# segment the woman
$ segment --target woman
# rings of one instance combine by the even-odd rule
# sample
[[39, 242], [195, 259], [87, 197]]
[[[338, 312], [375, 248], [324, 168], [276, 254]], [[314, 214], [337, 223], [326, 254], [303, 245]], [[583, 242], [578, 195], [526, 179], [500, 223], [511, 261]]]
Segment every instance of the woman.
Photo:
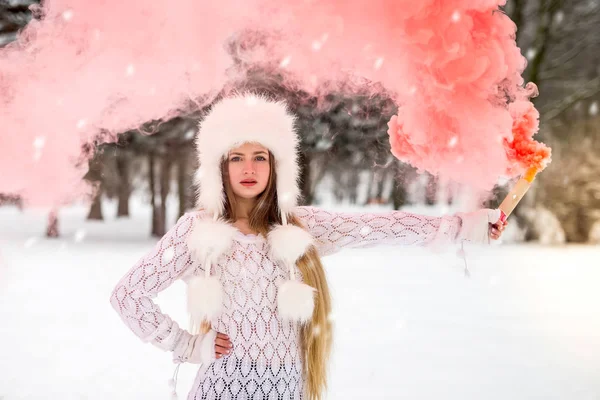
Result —
[[[298, 195], [297, 139], [293, 119], [284, 104], [251, 95], [227, 98], [215, 105], [201, 124], [197, 145], [200, 167], [195, 178], [199, 187], [197, 211], [185, 214], [159, 242], [153, 251], [144, 256], [122, 279], [113, 291], [111, 303], [131, 330], [142, 339], [172, 353], [176, 364], [187, 362], [201, 365], [188, 399], [321, 399], [327, 383], [326, 369], [332, 341], [331, 326], [328, 316], [331, 310], [329, 290], [320, 258], [344, 248], [380, 245], [440, 245], [467, 240], [484, 244], [499, 237], [506, 224], [499, 221], [499, 210], [487, 210], [441, 217], [429, 217], [397, 211], [379, 214], [331, 212], [312, 207], [297, 207]], [[172, 284], [177, 278], [188, 282], [188, 306], [192, 319], [191, 333], [183, 329], [167, 315], [163, 314], [151, 298]]]

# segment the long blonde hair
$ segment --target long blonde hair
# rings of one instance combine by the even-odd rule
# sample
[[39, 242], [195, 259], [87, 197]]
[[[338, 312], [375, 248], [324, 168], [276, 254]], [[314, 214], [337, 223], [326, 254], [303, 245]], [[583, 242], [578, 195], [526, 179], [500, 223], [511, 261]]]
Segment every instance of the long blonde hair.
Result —
[[[331, 297], [324, 270], [319, 256], [313, 245], [296, 263], [302, 275], [304, 283], [316, 289], [315, 306], [313, 313], [312, 320], [300, 327], [301, 352], [304, 362], [304, 370], [306, 386], [306, 392], [308, 400], [321, 400], [324, 392], [327, 387], [327, 371], [332, 345], [332, 324], [330, 320], [331, 306]], [[269, 151], [270, 174], [266, 189], [257, 197], [255, 205], [249, 215], [249, 224], [252, 229], [266, 237], [269, 231], [273, 225], [282, 223], [277, 200], [275, 160], [273, 154]], [[228, 159], [226, 156], [221, 163], [221, 168], [225, 199], [224, 218], [231, 222], [235, 222], [237, 218], [236, 211], [236, 198], [231, 185], [228, 170]], [[293, 214], [288, 216], [288, 223], [304, 228], [298, 218]]]

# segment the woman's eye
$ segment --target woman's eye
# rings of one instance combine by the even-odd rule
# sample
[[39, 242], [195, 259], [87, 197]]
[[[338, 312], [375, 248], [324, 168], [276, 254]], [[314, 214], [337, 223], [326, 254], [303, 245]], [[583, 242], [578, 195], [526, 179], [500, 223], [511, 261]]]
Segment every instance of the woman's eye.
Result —
[[240, 161], [240, 157], [238, 156], [234, 156], [236, 157], [232, 157], [230, 160], [230, 161], [235, 162]]
[[256, 159], [258, 161], [266, 161], [266, 158], [263, 156], [257, 156]]

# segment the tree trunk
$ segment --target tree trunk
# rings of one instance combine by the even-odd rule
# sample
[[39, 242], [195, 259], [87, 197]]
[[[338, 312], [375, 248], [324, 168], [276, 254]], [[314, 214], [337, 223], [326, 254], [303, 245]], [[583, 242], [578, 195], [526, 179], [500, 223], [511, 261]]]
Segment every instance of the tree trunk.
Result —
[[375, 180], [375, 172], [372, 170], [369, 171], [368, 180], [366, 186], [366, 196], [364, 205], [367, 205], [371, 203], [372, 199], [373, 188]]
[[437, 190], [438, 182], [438, 178], [432, 175], [429, 175], [428, 180], [428, 182], [425, 188], [425, 203], [428, 205], [434, 205], [436, 202]]
[[312, 204], [313, 200], [312, 186], [310, 166], [310, 158], [302, 151], [299, 156], [300, 170], [301, 200], [301, 204], [307, 205]]
[[189, 208], [189, 197], [188, 193], [189, 183], [187, 168], [187, 152], [181, 151], [178, 155], [176, 163], [177, 163], [177, 180], [179, 207], [178, 213], [179, 217], [183, 216], [185, 212]]
[[392, 192], [392, 196], [393, 206], [395, 210], [399, 209], [407, 203], [407, 193], [406, 189], [402, 183], [397, 180], [394, 180]]
[[513, 6], [510, 15], [510, 17], [517, 27], [516, 38], [516, 42], [519, 43], [519, 39], [521, 32], [522, 34], [521, 28], [523, 28], [525, 0], [513, 0], [512, 3]]
[[377, 181], [376, 188], [375, 199], [378, 203], [379, 204], [385, 204], [386, 202], [384, 198], [384, 193], [385, 185], [387, 181], [388, 173], [387, 169], [383, 170], [382, 169], [380, 173], [379, 180]]
[[528, 81], [532, 82], [539, 86], [541, 82], [539, 77], [542, 69], [542, 66], [546, 58], [548, 46], [550, 44], [551, 28], [556, 13], [562, 5], [562, 0], [539, 0], [538, 19], [538, 23], [534, 45], [536, 50], [536, 52], [528, 67]]
[[347, 191], [350, 204], [357, 204], [358, 198], [359, 178], [359, 174], [355, 172], [348, 174], [347, 179]]
[[116, 165], [120, 180], [118, 191], [118, 204], [117, 217], [129, 217], [129, 202], [131, 191], [131, 185], [129, 173], [131, 160], [129, 154], [124, 151], [120, 151], [116, 161]]
[[53, 209], [49, 214], [46, 235], [49, 238], [55, 238], [59, 237], [58, 220], [58, 213], [56, 209]]
[[93, 199], [87, 218], [89, 220], [103, 220], [102, 207], [103, 186], [102, 182], [98, 182], [96, 188]]
[[166, 223], [167, 209], [166, 204], [169, 191], [170, 181], [170, 173], [173, 162], [171, 156], [167, 155], [161, 160], [160, 167], [159, 181], [160, 191], [160, 203], [157, 208], [157, 220], [156, 229], [154, 233], [157, 236], [162, 237], [166, 232]]
[[155, 154], [151, 152], [148, 157], [149, 165], [149, 188], [151, 196], [152, 221], [151, 232], [151, 236], [161, 236], [159, 232], [158, 226], [159, 222], [159, 210], [157, 209], [156, 198], [156, 190], [155, 167]]
[[408, 188], [414, 178], [414, 171], [407, 165], [395, 160], [392, 169], [393, 179], [391, 196], [394, 209], [399, 209], [405, 205], [410, 204], [409, 197]]

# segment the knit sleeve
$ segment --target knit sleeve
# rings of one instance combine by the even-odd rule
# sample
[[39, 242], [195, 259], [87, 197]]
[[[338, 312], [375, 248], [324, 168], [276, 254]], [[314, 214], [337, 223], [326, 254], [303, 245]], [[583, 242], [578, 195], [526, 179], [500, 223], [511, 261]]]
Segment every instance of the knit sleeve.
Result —
[[446, 216], [438, 217], [428, 216], [399, 211], [395, 211], [380, 213], [358, 213], [336, 212], [313, 207], [304, 206], [295, 208], [295, 214], [316, 240], [316, 247], [321, 256], [330, 255], [344, 248], [364, 248], [379, 245], [424, 246], [428, 245], [439, 247], [453, 243], [456, 239], [461, 227], [462, 221], [459, 216]]
[[114, 289], [110, 298], [111, 304], [125, 323], [139, 338], [156, 346], [166, 351], [172, 351], [181, 337], [190, 335], [167, 315], [162, 313], [159, 307], [152, 300], [159, 292], [163, 291], [196, 263], [191, 257], [185, 240], [193, 227], [194, 213], [188, 213], [181, 217], [177, 222], [160, 240], [151, 251], [142, 257], [125, 275], [118, 283]]

